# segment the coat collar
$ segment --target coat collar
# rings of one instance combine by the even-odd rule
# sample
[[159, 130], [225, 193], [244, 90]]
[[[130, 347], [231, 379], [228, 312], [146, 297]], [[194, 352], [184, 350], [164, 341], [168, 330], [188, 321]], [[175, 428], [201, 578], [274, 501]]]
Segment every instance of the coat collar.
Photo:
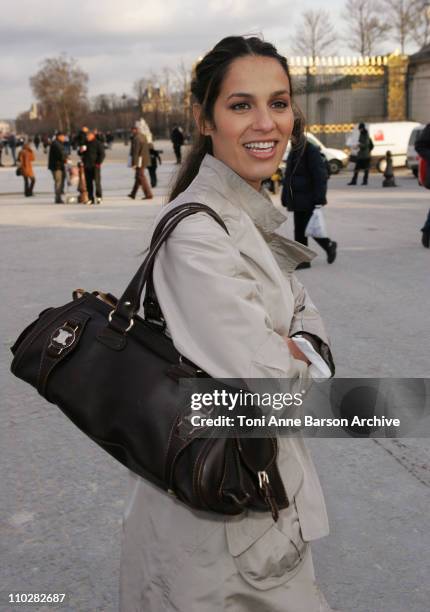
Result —
[[299, 243], [285, 237], [287, 216], [275, 207], [264, 188], [259, 192], [252, 187], [241, 177], [225, 164], [211, 155], [207, 153], [201, 164], [199, 173], [196, 178], [194, 184], [199, 187], [208, 185], [235, 206], [240, 208], [246, 212], [269, 245], [281, 267], [294, 268], [299, 262], [310, 261], [317, 255], [314, 251]]

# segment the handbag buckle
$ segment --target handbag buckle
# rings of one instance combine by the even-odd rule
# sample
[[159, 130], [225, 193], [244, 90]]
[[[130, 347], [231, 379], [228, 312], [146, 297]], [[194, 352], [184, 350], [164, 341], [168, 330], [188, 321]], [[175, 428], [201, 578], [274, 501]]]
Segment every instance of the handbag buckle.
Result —
[[58, 357], [67, 349], [73, 345], [76, 340], [79, 327], [79, 325], [65, 322], [51, 334], [50, 341], [47, 349], [52, 356]]

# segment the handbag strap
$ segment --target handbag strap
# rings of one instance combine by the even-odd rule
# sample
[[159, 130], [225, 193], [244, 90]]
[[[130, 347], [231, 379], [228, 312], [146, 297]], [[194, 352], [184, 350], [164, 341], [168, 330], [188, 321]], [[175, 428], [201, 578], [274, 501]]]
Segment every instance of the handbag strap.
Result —
[[147, 287], [147, 295], [145, 299], [145, 318], [158, 323], [164, 326], [164, 321], [154, 288], [152, 276], [156, 254], [178, 224], [187, 217], [200, 212], [204, 212], [209, 215], [228, 233], [226, 225], [216, 212], [208, 206], [198, 203], [189, 203], [175, 207], [163, 216], [155, 228], [147, 256], [135, 274], [114, 308], [109, 315], [109, 326], [122, 333], [126, 333], [133, 325], [133, 318], [140, 308], [143, 289]]

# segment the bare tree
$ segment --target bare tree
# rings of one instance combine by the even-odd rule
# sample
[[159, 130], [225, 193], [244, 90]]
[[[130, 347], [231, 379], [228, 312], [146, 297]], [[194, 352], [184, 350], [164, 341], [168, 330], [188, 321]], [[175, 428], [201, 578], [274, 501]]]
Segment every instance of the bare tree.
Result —
[[62, 56], [55, 58], [49, 58], [44, 61], [40, 70], [30, 78], [31, 87], [36, 98], [46, 114], [53, 114], [56, 118], [59, 129], [70, 131], [75, 120], [87, 104], [87, 92], [88, 76], [77, 64], [76, 60]]
[[390, 26], [394, 39], [400, 46], [401, 53], [405, 53], [405, 46], [409, 39], [413, 34], [414, 19], [413, 16], [415, 0], [381, 0], [381, 5], [384, 12], [385, 19]]
[[141, 107], [144, 99], [147, 94], [148, 90], [152, 87], [158, 82], [159, 78], [157, 74], [152, 70], [148, 75], [139, 79], [135, 81], [133, 85], [133, 89], [138, 101], [139, 107]]
[[371, 0], [347, 0], [342, 17], [348, 25], [347, 32], [345, 39], [347, 46], [352, 50], [357, 52], [362, 56], [369, 56], [375, 54], [381, 42], [385, 40], [390, 29], [389, 25], [381, 20], [379, 16], [380, 12], [378, 3]]
[[334, 27], [331, 22], [328, 12], [322, 9], [316, 10], [308, 10], [303, 12], [301, 25], [293, 41], [293, 47], [296, 52], [314, 59], [319, 55], [326, 53], [330, 53], [337, 38]]
[[174, 104], [178, 110], [180, 110], [182, 117], [183, 127], [186, 134], [190, 133], [192, 127], [191, 114], [191, 93], [190, 89], [191, 81], [191, 68], [185, 64], [185, 63], [182, 59], [174, 72], [174, 88], [176, 91], [176, 95], [173, 95]]
[[413, 8], [412, 25], [413, 38], [421, 49], [423, 47], [430, 43], [430, 0], [415, 0]]

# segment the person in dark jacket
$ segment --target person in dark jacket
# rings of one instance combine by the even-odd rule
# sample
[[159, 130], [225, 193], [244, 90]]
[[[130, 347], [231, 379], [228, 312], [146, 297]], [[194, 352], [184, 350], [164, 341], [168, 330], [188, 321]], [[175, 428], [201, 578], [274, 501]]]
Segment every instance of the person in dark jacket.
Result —
[[373, 142], [369, 135], [364, 123], [359, 123], [359, 136], [358, 151], [356, 157], [356, 162], [353, 176], [348, 185], [356, 185], [360, 169], [364, 171], [362, 185], [367, 185], [371, 158], [371, 152], [373, 148]]
[[[418, 154], [426, 161], [427, 167], [427, 173], [430, 173], [430, 124], [429, 122], [421, 133], [415, 144], [415, 149]], [[421, 229], [422, 233], [422, 243], [425, 248], [430, 248], [430, 208], [428, 212], [427, 218], [424, 225]]]
[[65, 164], [67, 160], [67, 156], [64, 149], [65, 134], [59, 131], [56, 136], [51, 145], [49, 150], [48, 165], [48, 169], [51, 170], [54, 179], [55, 197], [55, 203], [59, 204], [64, 203], [61, 196], [63, 192], [65, 180]]
[[181, 127], [175, 124], [171, 133], [171, 139], [173, 146], [174, 151], [176, 158], [176, 164], [180, 164], [182, 160], [181, 153], [181, 148], [184, 143], [184, 137], [183, 132]]
[[15, 134], [11, 133], [8, 138], [8, 145], [10, 149], [13, 160], [13, 165], [16, 166], [17, 164], [16, 152], [17, 144], [17, 139]]
[[[81, 146], [79, 152], [83, 163], [88, 194], [87, 204], [102, 204], [101, 172], [101, 166], [105, 157], [105, 152], [103, 143], [98, 140], [93, 131], [88, 131], [85, 145]], [[95, 198], [94, 195], [94, 183], [95, 185]]]
[[43, 134], [41, 138], [43, 149], [44, 154], [47, 154], [48, 150], [48, 146], [49, 147], [51, 143], [49, 138], [47, 134]]
[[154, 148], [153, 143], [150, 143], [150, 158], [151, 164], [147, 167], [150, 175], [151, 187], [154, 188], [157, 186], [157, 175], [156, 173], [157, 165], [162, 163], [160, 154], [164, 151], [158, 150]]
[[[316, 206], [324, 206], [327, 202], [326, 198], [328, 175], [327, 168], [319, 148], [308, 141], [292, 148], [288, 156], [281, 197], [282, 205], [294, 213], [294, 232], [295, 240], [307, 246], [308, 240], [305, 234], [306, 227]], [[337, 243], [326, 236], [326, 238], [314, 238], [317, 243], [327, 252], [327, 263], [332, 264], [336, 257]], [[311, 266], [310, 262], [303, 262], [298, 268], [307, 268]]]
[[76, 140], [76, 144], [78, 149], [81, 147], [85, 146], [87, 141], [87, 136], [89, 132], [89, 128], [86, 126], [82, 126], [81, 130], [78, 133], [75, 140]]
[[142, 187], [144, 194], [144, 199], [152, 199], [153, 195], [147, 178], [145, 174], [145, 169], [151, 165], [149, 146], [148, 142], [144, 134], [143, 135], [135, 125], [132, 129], [132, 135], [129, 158], [131, 166], [135, 171], [135, 178], [132, 190], [128, 195], [131, 199], [135, 199], [139, 187]]

